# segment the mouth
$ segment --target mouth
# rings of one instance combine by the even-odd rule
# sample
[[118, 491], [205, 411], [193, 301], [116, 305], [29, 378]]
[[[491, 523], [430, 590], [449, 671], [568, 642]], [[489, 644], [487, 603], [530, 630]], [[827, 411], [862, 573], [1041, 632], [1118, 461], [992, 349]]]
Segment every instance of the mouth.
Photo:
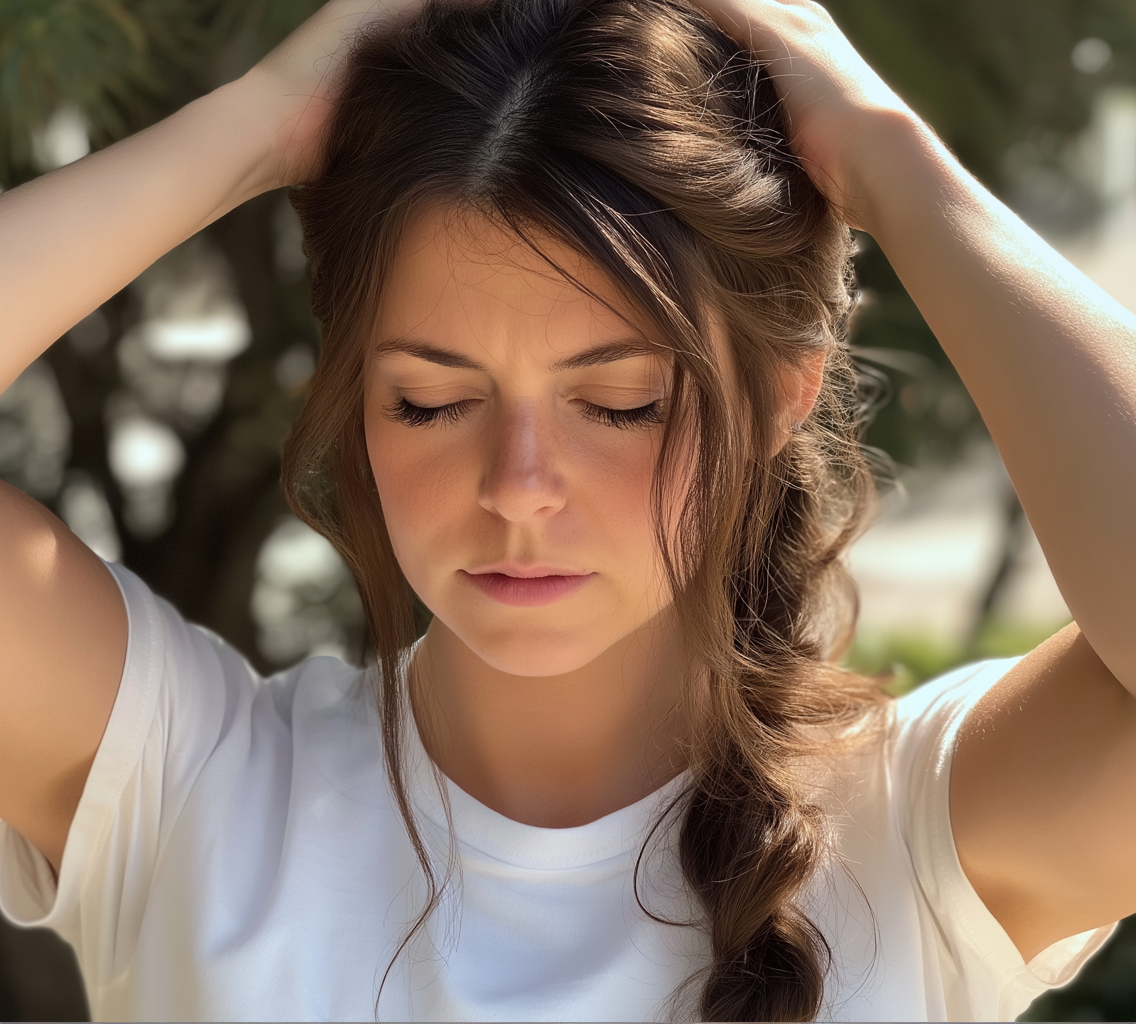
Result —
[[550, 567], [487, 566], [470, 572], [460, 569], [459, 574], [487, 597], [502, 604], [515, 607], [535, 607], [553, 603], [581, 588], [597, 574]]

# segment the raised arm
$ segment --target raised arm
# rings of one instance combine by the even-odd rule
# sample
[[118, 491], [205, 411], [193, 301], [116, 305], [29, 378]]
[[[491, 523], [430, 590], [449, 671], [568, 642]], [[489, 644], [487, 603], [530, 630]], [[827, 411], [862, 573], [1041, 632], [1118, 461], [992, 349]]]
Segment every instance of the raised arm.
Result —
[[[132, 280], [158, 257], [243, 201], [267, 189], [308, 179], [318, 169], [320, 132], [326, 118], [340, 61], [353, 33], [367, 20], [406, 13], [409, 4], [378, 4], [368, 0], [334, 0], [245, 77], [198, 100], [148, 130], [0, 196], [0, 391], [65, 331]], [[116, 696], [127, 643], [126, 615], [116, 585], [104, 565], [49, 512], [12, 487], [0, 483], [0, 817], [39, 847], [58, 870], [69, 826]]]
[[960, 859], [973, 884], [1027, 958], [1053, 941], [1136, 911], [1136, 700], [1136, 319], [1075, 270], [967, 173], [930, 131], [863, 62], [820, 7], [804, 0], [703, 0], [703, 6], [725, 29], [772, 63], [792, 123], [794, 147], [818, 184], [853, 224], [874, 235], [961, 375], [992, 434], [1077, 625], [1044, 644], [993, 690], [966, 721], [952, 772], [952, 821]]

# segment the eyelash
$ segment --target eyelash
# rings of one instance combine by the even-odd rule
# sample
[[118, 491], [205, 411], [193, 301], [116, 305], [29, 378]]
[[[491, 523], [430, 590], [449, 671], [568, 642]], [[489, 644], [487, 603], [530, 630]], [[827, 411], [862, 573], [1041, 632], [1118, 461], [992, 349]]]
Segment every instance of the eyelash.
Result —
[[[644, 406], [632, 409], [611, 409], [584, 402], [584, 413], [586, 417], [600, 423], [620, 429], [626, 429], [662, 423], [662, 402], [657, 400]], [[392, 418], [410, 426], [429, 426], [442, 423], [456, 423], [468, 411], [469, 401], [461, 401], [437, 407], [424, 407], [413, 405], [403, 398], [388, 410]]]
[[644, 406], [627, 410], [607, 408], [584, 402], [584, 413], [587, 418], [620, 429], [626, 429], [656, 424], [662, 422], [662, 402], [657, 400]]
[[469, 403], [465, 401], [458, 402], [436, 407], [422, 407], [411, 404], [405, 399], [401, 399], [388, 410], [392, 418], [410, 426], [428, 426], [440, 423], [456, 423], [467, 411]]

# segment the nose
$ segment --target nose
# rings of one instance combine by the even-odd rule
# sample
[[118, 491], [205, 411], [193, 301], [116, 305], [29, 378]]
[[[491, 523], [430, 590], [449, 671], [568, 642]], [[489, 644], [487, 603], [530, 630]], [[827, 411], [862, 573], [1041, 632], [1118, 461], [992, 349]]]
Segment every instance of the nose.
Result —
[[558, 467], [557, 444], [552, 425], [540, 416], [536, 403], [527, 402], [502, 411], [490, 447], [479, 491], [479, 504], [508, 521], [517, 523], [550, 517], [563, 507], [566, 499], [564, 481]]

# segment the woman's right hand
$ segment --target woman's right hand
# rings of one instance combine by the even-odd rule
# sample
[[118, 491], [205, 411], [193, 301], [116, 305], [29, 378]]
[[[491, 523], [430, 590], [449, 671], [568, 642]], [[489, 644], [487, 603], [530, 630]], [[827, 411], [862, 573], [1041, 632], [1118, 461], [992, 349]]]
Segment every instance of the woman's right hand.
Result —
[[[304, 181], [318, 173], [323, 133], [354, 34], [383, 17], [393, 29], [417, 10], [421, 0], [333, 0], [243, 78], [219, 88], [144, 131], [0, 195], [0, 391], [64, 332], [132, 281], [159, 257], [245, 200], [279, 185]], [[70, 824], [117, 694], [127, 645], [127, 613], [110, 572], [57, 518], [18, 490], [0, 482], [0, 818], [21, 833], [59, 867]]]
[[385, 18], [395, 22], [401, 9], [420, 5], [418, 0], [331, 0], [256, 65], [242, 80], [243, 84], [258, 91], [265, 102], [273, 105], [278, 124], [275, 152], [271, 154], [269, 165], [275, 173], [275, 185], [300, 184], [318, 175], [322, 159], [322, 142], [344, 66], [352, 41], [360, 31]]
[[278, 124], [275, 149], [267, 168], [273, 179], [271, 185], [296, 185], [317, 177], [322, 165], [324, 136], [344, 69], [345, 61], [358, 34], [379, 23], [392, 31], [407, 23], [421, 8], [424, 0], [331, 0], [264, 58], [241, 81], [258, 92], [275, 107]]

